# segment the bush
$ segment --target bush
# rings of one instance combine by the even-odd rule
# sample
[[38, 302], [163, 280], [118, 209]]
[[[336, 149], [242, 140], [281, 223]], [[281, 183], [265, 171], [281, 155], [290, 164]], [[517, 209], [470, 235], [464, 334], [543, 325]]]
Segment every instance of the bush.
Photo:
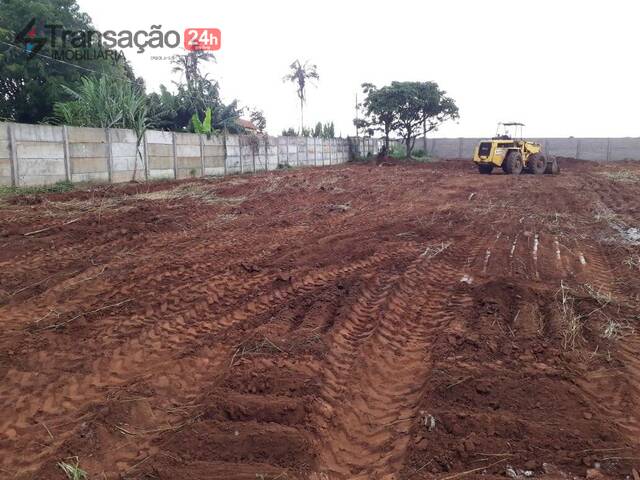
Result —
[[0, 186], [0, 197], [7, 196], [29, 195], [53, 193], [61, 193], [70, 191], [74, 189], [74, 185], [72, 182], [64, 180], [65, 181], [60, 181], [54, 184], [42, 186], [28, 186], [22, 187], [4, 186]]
[[391, 145], [389, 149], [389, 156], [393, 158], [405, 158], [406, 156], [406, 150], [404, 146], [402, 145]]

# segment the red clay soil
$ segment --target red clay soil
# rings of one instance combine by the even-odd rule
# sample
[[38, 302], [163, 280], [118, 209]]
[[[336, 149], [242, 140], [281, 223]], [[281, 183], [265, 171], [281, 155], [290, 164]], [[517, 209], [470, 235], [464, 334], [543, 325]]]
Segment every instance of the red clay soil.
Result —
[[479, 175], [469, 162], [410, 164], [394, 161], [304, 169], [222, 179], [96, 187], [87, 191], [4, 200], [0, 210], [0, 411], [0, 478], [63, 480], [58, 462], [77, 463], [94, 479], [342, 479], [567, 478], [631, 478], [640, 465], [640, 251], [632, 229], [640, 226], [640, 165], [629, 163], [602, 165], [564, 159], [560, 176]]

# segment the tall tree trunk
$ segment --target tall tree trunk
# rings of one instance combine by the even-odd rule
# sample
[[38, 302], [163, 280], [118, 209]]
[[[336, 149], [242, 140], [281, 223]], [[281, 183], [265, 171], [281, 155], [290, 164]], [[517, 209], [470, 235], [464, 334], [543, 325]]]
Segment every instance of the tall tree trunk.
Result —
[[423, 120], [423, 147], [425, 156], [427, 156], [427, 143], [426, 132], [427, 134], [426, 125], [426, 116]]
[[301, 116], [300, 133], [301, 137], [303, 134], [304, 123], [303, 104], [303, 100], [301, 97], [300, 102]]

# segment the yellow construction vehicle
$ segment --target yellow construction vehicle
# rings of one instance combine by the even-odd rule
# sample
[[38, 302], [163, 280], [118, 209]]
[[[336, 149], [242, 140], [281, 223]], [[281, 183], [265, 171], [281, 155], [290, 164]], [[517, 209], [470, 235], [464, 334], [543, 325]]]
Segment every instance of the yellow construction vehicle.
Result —
[[[499, 123], [496, 135], [491, 140], [482, 140], [475, 148], [473, 161], [476, 163], [481, 174], [490, 174], [494, 167], [501, 167], [505, 173], [517, 175], [524, 171], [535, 174], [558, 174], [560, 170], [558, 163], [555, 157], [545, 155], [540, 144], [522, 139], [522, 128], [524, 124], [516, 122], [507, 123]], [[514, 135], [511, 134], [514, 129]]]

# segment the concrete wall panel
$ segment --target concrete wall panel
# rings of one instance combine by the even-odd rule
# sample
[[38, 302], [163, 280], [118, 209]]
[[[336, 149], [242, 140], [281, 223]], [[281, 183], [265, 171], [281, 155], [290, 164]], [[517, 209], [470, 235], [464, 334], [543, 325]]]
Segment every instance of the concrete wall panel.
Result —
[[579, 140], [578, 150], [579, 154], [578, 159], [593, 160], [597, 161], [600, 160], [607, 161], [608, 152], [607, 154], [609, 142], [607, 138], [584, 138]]
[[62, 143], [46, 142], [18, 142], [17, 149], [17, 154], [21, 167], [23, 159], [64, 159], [64, 148]]
[[0, 140], [0, 159], [9, 159], [11, 154], [10, 147], [10, 142], [7, 140]]
[[158, 131], [148, 130], [146, 133], [146, 138], [147, 144], [159, 144], [172, 145], [173, 139], [172, 132]]
[[108, 158], [108, 145], [105, 143], [69, 143], [69, 153], [71, 158], [77, 157], [81, 157], [85, 158], [87, 157], [100, 158]]
[[67, 129], [68, 140], [70, 144], [75, 143], [106, 143], [106, 133], [104, 128], [96, 128], [78, 127], [68, 126]]
[[171, 169], [173, 172], [173, 166], [174, 162], [172, 157], [164, 156], [149, 156], [149, 166], [150, 170], [158, 169], [163, 170]]
[[62, 127], [55, 126], [24, 124], [12, 124], [13, 126], [15, 138], [17, 142], [62, 142], [63, 140]]
[[614, 138], [610, 139], [609, 154], [609, 160], [626, 160], [631, 159], [640, 160], [640, 138]]
[[109, 178], [108, 176], [108, 172], [104, 171], [105, 172], [98, 172], [76, 173], [71, 173], [71, 182], [108, 182]]
[[76, 157], [71, 159], [70, 164], [71, 174], [105, 173], [108, 180], [108, 171], [107, 160], [106, 158], [88, 157]]

